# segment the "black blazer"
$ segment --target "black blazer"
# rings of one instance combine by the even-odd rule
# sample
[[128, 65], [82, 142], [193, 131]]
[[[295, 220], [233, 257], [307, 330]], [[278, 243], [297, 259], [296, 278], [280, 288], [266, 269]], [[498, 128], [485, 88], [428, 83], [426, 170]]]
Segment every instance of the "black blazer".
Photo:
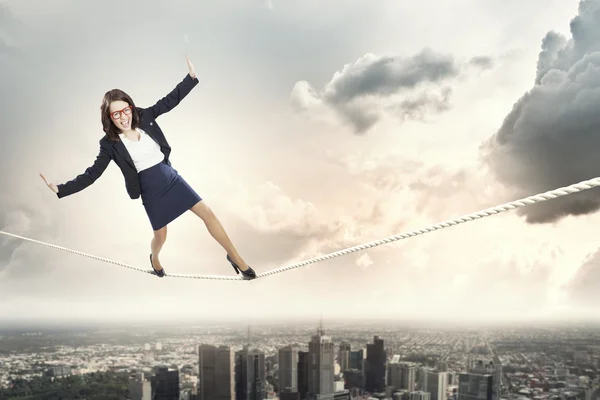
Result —
[[[103, 174], [110, 162], [114, 161], [123, 173], [127, 192], [131, 199], [139, 198], [141, 194], [137, 171], [130, 155], [123, 143], [120, 139], [116, 141], [110, 140], [106, 134], [99, 142], [100, 146], [99, 153], [93, 165], [87, 168], [84, 172], [66, 183], [58, 185], [58, 198], [62, 198], [83, 190], [92, 184]], [[151, 107], [145, 108], [135, 107], [141, 116], [138, 127], [144, 131], [160, 145], [161, 152], [165, 155], [166, 164], [171, 165], [169, 158], [171, 149], [161, 129], [155, 120], [161, 115], [171, 110], [180, 103], [198, 83], [198, 79], [187, 74], [183, 80], [168, 94]]]

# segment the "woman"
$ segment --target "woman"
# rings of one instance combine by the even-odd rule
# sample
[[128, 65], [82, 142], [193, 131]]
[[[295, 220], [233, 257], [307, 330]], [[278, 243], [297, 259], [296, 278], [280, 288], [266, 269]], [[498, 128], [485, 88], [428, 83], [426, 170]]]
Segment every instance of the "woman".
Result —
[[155, 274], [160, 278], [166, 275], [159, 259], [159, 254], [166, 239], [167, 225], [189, 209], [202, 219], [211, 235], [227, 252], [227, 259], [237, 273], [241, 273], [244, 279], [255, 279], [256, 274], [239, 255], [218, 219], [212, 211], [171, 165], [169, 158], [171, 148], [155, 119], [173, 109], [197, 85], [198, 80], [192, 64], [186, 54], [189, 72], [173, 91], [149, 108], [137, 108], [130, 96], [118, 89], [113, 89], [105, 94], [101, 107], [101, 119], [105, 135], [100, 141], [100, 150], [94, 164], [72, 180], [58, 185], [49, 182], [44, 175], [39, 174], [47, 185], [60, 199], [80, 191], [94, 183], [104, 172], [111, 160], [115, 162], [124, 175], [127, 192], [132, 199], [141, 198], [154, 232], [151, 242], [150, 262]]

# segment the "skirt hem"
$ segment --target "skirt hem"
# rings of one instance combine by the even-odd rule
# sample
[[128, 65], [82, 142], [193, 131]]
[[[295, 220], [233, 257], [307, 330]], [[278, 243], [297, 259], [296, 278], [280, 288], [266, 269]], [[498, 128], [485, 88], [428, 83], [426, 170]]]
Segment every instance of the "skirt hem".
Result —
[[178, 173], [175, 169], [163, 162], [138, 173], [140, 182], [142, 202], [153, 230], [159, 230], [176, 219], [203, 199], [194, 191], [194, 190]]

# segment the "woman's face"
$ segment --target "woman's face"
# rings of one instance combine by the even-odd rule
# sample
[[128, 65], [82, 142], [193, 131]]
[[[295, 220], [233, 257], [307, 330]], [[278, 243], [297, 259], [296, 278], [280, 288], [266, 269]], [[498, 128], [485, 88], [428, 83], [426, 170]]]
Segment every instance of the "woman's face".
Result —
[[109, 107], [109, 111], [111, 119], [117, 128], [123, 132], [129, 131], [131, 129], [132, 115], [132, 110], [131, 106], [127, 103], [121, 100], [117, 100], [112, 102]]

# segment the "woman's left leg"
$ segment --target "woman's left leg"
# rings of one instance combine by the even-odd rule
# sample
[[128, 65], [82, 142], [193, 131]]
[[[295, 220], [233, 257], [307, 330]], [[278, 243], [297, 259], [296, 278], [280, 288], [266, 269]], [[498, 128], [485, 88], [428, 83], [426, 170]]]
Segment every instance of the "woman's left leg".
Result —
[[246, 271], [249, 267], [239, 254], [228, 236], [219, 220], [209, 206], [204, 203], [204, 201], [200, 201], [194, 205], [190, 210], [202, 219], [211, 235], [225, 250], [241, 271]]
[[163, 269], [160, 263], [159, 258], [159, 254], [166, 240], [167, 236], [167, 226], [165, 226], [158, 230], [153, 231], [153, 237], [151, 241], [151, 246], [152, 262], [154, 266], [155, 270], [159, 271]]

